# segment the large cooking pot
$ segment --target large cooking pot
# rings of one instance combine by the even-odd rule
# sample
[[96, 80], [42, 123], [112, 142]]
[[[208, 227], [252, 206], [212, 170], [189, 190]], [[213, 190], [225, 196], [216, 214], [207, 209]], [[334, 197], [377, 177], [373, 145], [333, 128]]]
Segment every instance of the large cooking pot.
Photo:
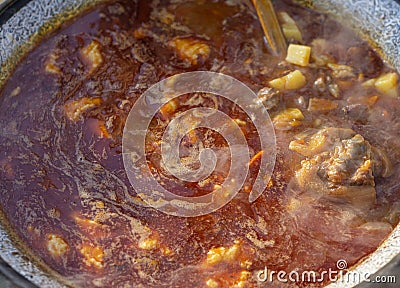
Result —
[[[72, 16], [82, 9], [99, 1], [92, 0], [0, 0], [0, 83], [8, 76], [8, 72], [24, 52], [24, 47], [29, 47], [35, 38], [31, 36], [46, 33], [53, 26]], [[339, 0], [297, 0], [300, 4], [309, 6], [317, 10], [327, 12], [352, 28], [363, 37], [370, 39], [374, 46], [393, 67], [400, 71], [400, 5], [397, 1], [389, 0], [359, 0], [355, 1]], [[6, 222], [0, 218], [0, 272], [9, 277], [15, 285], [25, 287], [64, 287], [48, 273], [40, 269], [38, 265], [30, 261], [18, 242], [8, 231]], [[359, 263], [353, 270], [371, 274], [378, 273], [382, 275], [398, 275], [400, 270], [400, 224], [377, 250]], [[349, 287], [354, 286], [354, 283], [338, 283], [331, 286]]]

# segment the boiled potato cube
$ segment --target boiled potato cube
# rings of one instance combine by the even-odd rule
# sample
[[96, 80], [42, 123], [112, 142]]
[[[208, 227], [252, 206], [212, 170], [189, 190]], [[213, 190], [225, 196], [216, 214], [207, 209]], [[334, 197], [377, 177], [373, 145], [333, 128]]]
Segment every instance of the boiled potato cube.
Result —
[[388, 73], [379, 77], [375, 82], [375, 88], [380, 92], [389, 96], [393, 97], [397, 97], [398, 95], [398, 75], [395, 73]]
[[362, 83], [361, 86], [365, 88], [371, 88], [375, 86], [376, 79], [374, 78], [372, 79], [370, 79]]
[[306, 85], [306, 79], [304, 75], [298, 70], [296, 70], [284, 76], [270, 81], [269, 84], [272, 88], [283, 90], [293, 90], [301, 88]]
[[286, 61], [293, 64], [306, 67], [309, 63], [310, 56], [311, 52], [311, 47], [302, 45], [290, 44], [288, 48], [287, 53]]
[[295, 21], [285, 12], [281, 12], [280, 14], [279, 12], [279, 19], [281, 23], [282, 31], [286, 39], [290, 41], [291, 40], [295, 40], [299, 42], [302, 42], [302, 35]]

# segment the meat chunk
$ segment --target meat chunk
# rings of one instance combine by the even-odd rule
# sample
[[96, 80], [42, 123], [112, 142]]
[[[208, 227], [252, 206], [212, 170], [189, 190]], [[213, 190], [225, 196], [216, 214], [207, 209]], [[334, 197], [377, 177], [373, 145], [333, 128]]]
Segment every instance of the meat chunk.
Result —
[[356, 104], [352, 104], [345, 106], [342, 110], [345, 118], [350, 119], [355, 123], [358, 124], [366, 124], [368, 120], [370, 110], [368, 106], [369, 105], [357, 103]]
[[238, 240], [236, 240], [232, 246], [226, 247], [222, 246], [213, 248], [208, 251], [206, 259], [204, 265], [209, 268], [220, 265], [224, 265], [228, 264], [231, 265], [235, 265], [242, 268], [248, 268], [252, 265], [251, 258], [251, 254], [254, 252], [251, 249]]
[[59, 235], [53, 234], [49, 234], [47, 237], [47, 248], [50, 253], [54, 258], [59, 257], [63, 255], [69, 250], [69, 246], [65, 240], [61, 237]]
[[77, 121], [83, 113], [90, 109], [91, 109], [98, 106], [102, 103], [102, 99], [100, 98], [93, 98], [83, 97], [82, 99], [67, 102], [64, 106], [65, 112], [68, 118], [72, 121]]
[[257, 94], [258, 98], [263, 104], [267, 110], [270, 110], [276, 107], [280, 102], [281, 96], [281, 92], [280, 92], [276, 89], [268, 87], [263, 87], [265, 88], [260, 89], [258, 93]]
[[317, 197], [327, 198], [336, 202], [344, 201], [362, 209], [370, 208], [375, 202], [376, 196], [374, 177], [387, 177], [390, 173], [390, 163], [384, 152], [374, 147], [360, 135], [350, 129], [330, 128], [320, 130], [308, 139], [295, 140], [290, 143], [290, 149], [308, 157], [308, 158], [302, 161], [301, 167], [296, 173], [296, 179], [301, 188]]
[[139, 248], [145, 250], [153, 250], [157, 248], [158, 248], [159, 244], [157, 240], [157, 239], [146, 238], [146, 239], [141, 240], [138, 245]]
[[228, 248], [224, 247], [219, 247], [211, 249], [207, 254], [207, 261], [206, 259], [207, 264], [212, 265], [217, 264], [223, 262], [231, 262], [237, 259], [239, 255], [240, 250], [239, 241], [232, 246]]
[[334, 50], [337, 48], [330, 45], [329, 46], [329, 42], [326, 39], [318, 38], [312, 41], [311, 45], [312, 49], [311, 57], [314, 63], [319, 66], [324, 66], [329, 63], [334, 63], [335, 61], [334, 56], [333, 58]]
[[206, 60], [209, 56], [211, 50], [209, 46], [203, 41], [193, 38], [176, 38], [168, 42], [169, 46], [175, 49], [178, 55], [183, 59], [189, 61], [192, 65], [196, 65], [200, 62]]
[[103, 62], [103, 58], [101, 53], [100, 50], [100, 45], [97, 41], [92, 41], [88, 46], [84, 47], [81, 51], [81, 55], [84, 60], [88, 66], [89, 74], [93, 73]]
[[309, 103], [308, 110], [312, 112], [325, 112], [336, 109], [338, 107], [338, 103], [335, 102], [328, 99], [318, 98], [310, 98]]
[[322, 163], [318, 171], [318, 176], [329, 181], [333, 188], [335, 185], [351, 185], [355, 186], [360, 185], [370, 185], [375, 186], [374, 177], [372, 174], [371, 146], [361, 135], [357, 134], [353, 138], [340, 141], [335, 146], [331, 157], [324, 161]]
[[289, 149], [307, 157], [311, 157], [318, 154], [331, 149], [335, 142], [341, 139], [347, 139], [352, 137], [356, 134], [353, 130], [349, 129], [341, 128], [334, 128], [331, 127], [320, 130], [314, 134], [310, 137], [303, 137], [306, 139], [301, 139], [292, 141], [289, 146]]
[[55, 74], [59, 74], [61, 73], [61, 69], [60, 68], [57, 64], [58, 57], [54, 52], [49, 55], [45, 64], [45, 71], [48, 73]]
[[363, 47], [355, 46], [351, 46], [346, 52], [346, 61], [347, 65], [354, 67], [361, 72], [368, 78], [377, 77], [382, 70], [383, 66], [383, 63], [378, 54], [370, 49], [364, 49]]
[[102, 248], [98, 246], [94, 246], [89, 244], [83, 244], [81, 249], [80, 251], [81, 253], [84, 257], [84, 263], [88, 266], [92, 266], [99, 269], [104, 267], [103, 266], [103, 262], [104, 252]]
[[[244, 270], [236, 272], [230, 274], [229, 277], [217, 277], [220, 279], [215, 279], [211, 278], [207, 280], [205, 284], [207, 288], [215, 288], [226, 287], [239, 288], [252, 287], [254, 286], [249, 286], [249, 284], [247, 280], [251, 277], [251, 272]], [[222, 279], [225, 278], [227, 279]]]
[[328, 63], [327, 66], [332, 70], [332, 74], [333, 78], [338, 79], [344, 79], [353, 78], [355, 77], [354, 70], [352, 67], [345, 65], [336, 64], [332, 63]]
[[281, 130], [289, 130], [295, 127], [302, 125], [302, 121], [304, 120], [304, 116], [302, 112], [297, 108], [288, 108], [282, 111], [281, 111], [276, 115], [275, 115], [273, 119], [273, 123], [276, 129]]

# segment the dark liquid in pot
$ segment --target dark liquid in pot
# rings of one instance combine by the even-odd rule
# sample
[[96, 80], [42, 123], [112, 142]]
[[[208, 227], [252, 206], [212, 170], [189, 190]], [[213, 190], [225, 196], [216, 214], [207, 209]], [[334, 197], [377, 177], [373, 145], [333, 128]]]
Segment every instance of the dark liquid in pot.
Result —
[[[321, 272], [336, 268], [337, 260], [344, 259], [350, 266], [376, 249], [398, 222], [400, 207], [398, 182], [400, 151], [400, 101], [391, 94], [399, 91], [384, 92], [376, 82], [385, 80], [381, 75], [396, 75], [367, 44], [329, 17], [284, 1], [276, 3], [278, 12], [285, 12], [294, 19], [302, 35], [302, 41], [290, 41], [312, 47], [312, 57], [307, 67], [300, 67], [272, 57], [264, 47], [262, 32], [250, 1], [138, 1], [120, 1], [102, 5], [64, 25], [25, 56], [1, 91], [0, 102], [0, 206], [15, 231], [32, 251], [53, 269], [75, 285], [83, 287], [254, 287], [266, 285], [257, 280], [257, 274], [266, 267], [270, 270]], [[269, 81], [299, 69], [306, 79], [304, 86], [294, 90], [267, 90], [269, 99], [264, 101], [275, 124], [278, 154], [272, 181], [263, 194], [253, 205], [248, 202], [248, 194], [260, 164], [255, 157], [250, 165], [250, 175], [238, 196], [223, 208], [209, 215], [193, 218], [171, 217], [148, 207], [131, 188], [122, 163], [122, 132], [126, 118], [136, 99], [151, 85], [171, 75], [194, 70], [208, 70], [228, 74], [244, 82], [256, 92], [269, 85]], [[149, 166], [168, 189], [180, 195], [195, 196], [207, 194], [223, 181], [229, 166], [214, 173], [203, 183], [183, 183], [163, 172], [160, 162], [160, 137], [168, 122], [182, 111], [196, 106], [217, 107], [238, 122], [247, 139], [252, 157], [260, 151], [260, 141], [249, 117], [232, 103], [217, 96], [202, 94], [190, 94], [166, 105], [156, 116], [148, 133], [146, 145]], [[226, 148], [227, 144], [220, 136], [205, 129], [198, 129], [184, 139], [181, 147], [191, 166], [199, 165], [194, 159], [200, 145]], [[323, 132], [331, 142], [316, 152], [312, 139]], [[327, 283], [327, 278], [317, 283], [296, 282], [300, 286], [320, 286]], [[308, 164], [319, 167], [315, 173], [303, 168]], [[273, 282], [276, 287], [295, 285], [291, 283]], [[333, 130], [328, 127], [348, 130]]]

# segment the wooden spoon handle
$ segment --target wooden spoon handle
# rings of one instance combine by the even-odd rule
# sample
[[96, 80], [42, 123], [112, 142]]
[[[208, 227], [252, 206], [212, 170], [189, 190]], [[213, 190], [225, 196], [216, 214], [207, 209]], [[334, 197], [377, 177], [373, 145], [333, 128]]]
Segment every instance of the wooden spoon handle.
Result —
[[272, 53], [278, 56], [284, 57], [286, 55], [287, 45], [286, 40], [284, 36], [277, 18], [273, 5], [270, 0], [253, 0], [254, 5], [257, 13], [267, 41], [270, 49]]

